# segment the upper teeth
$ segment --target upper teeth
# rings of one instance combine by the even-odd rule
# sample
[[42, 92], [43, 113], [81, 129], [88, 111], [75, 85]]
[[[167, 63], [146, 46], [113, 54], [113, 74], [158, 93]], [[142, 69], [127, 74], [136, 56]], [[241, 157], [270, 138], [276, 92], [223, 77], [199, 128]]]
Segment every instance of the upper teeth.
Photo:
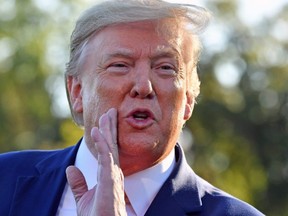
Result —
[[147, 118], [147, 114], [143, 113], [137, 113], [133, 115], [135, 119], [136, 118], [139, 118], [144, 119], [142, 118]]

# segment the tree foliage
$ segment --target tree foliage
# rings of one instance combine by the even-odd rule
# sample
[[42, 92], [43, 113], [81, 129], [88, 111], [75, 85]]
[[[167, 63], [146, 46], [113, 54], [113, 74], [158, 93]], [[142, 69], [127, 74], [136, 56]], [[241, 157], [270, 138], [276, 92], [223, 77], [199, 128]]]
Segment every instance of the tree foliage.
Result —
[[[186, 125], [186, 129], [192, 136], [192, 146], [185, 147], [190, 164], [197, 173], [212, 183], [234, 195], [254, 205], [268, 215], [288, 215], [288, 72], [287, 50], [288, 46], [288, 6], [284, 7], [275, 15], [252, 26], [243, 23], [236, 13], [239, 1], [207, 1], [207, 6], [213, 13], [214, 17], [210, 29], [203, 35], [204, 49], [198, 69], [202, 84], [200, 96], [192, 117]], [[0, 152], [36, 148], [48, 149], [65, 147], [76, 143], [83, 132], [73, 122], [67, 112], [63, 75], [68, 57], [69, 36], [76, 18], [85, 5], [80, 1], [47, 1], [33, 0], [0, 0], [0, 74]], [[218, 39], [220, 33], [222, 38]], [[211, 39], [214, 44], [209, 43]]]
[[[194, 144], [192, 148], [194, 155], [193, 166], [201, 175], [225, 190], [251, 203], [269, 215], [288, 215], [287, 203], [288, 199], [288, 162], [287, 158], [288, 146], [288, 66], [287, 56], [288, 40], [287, 34], [288, 22], [288, 6], [284, 7], [278, 14], [251, 27], [242, 23], [236, 15], [236, 2], [230, 1], [213, 1], [207, 6], [213, 9], [214, 17], [214, 33], [217, 29], [225, 35], [225, 44], [218, 50], [210, 46], [205, 47], [199, 71], [202, 81], [202, 92], [189, 125], [194, 137]], [[218, 36], [216, 31], [216, 35], [207, 33], [208, 40]]]

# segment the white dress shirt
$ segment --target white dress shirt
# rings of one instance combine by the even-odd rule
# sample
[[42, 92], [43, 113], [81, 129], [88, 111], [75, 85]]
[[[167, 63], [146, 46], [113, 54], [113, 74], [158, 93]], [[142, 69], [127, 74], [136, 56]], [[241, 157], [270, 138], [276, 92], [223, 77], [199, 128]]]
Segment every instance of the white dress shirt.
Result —
[[[126, 194], [130, 201], [131, 205], [126, 205], [126, 208], [128, 216], [143, 216], [163, 184], [172, 172], [175, 162], [175, 155], [173, 149], [170, 154], [163, 160], [159, 163], [147, 169], [133, 174], [124, 178], [124, 189]], [[79, 168], [83, 174], [86, 180], [88, 188], [89, 189], [93, 188], [97, 183], [97, 175], [98, 163], [96, 158], [92, 154], [89, 150], [86, 144], [84, 138], [80, 145], [79, 149], [77, 153], [75, 162], [75, 166]], [[67, 183], [63, 192], [61, 200], [58, 208], [57, 215], [62, 216], [77, 216], [76, 208], [76, 204], [70, 188]]]

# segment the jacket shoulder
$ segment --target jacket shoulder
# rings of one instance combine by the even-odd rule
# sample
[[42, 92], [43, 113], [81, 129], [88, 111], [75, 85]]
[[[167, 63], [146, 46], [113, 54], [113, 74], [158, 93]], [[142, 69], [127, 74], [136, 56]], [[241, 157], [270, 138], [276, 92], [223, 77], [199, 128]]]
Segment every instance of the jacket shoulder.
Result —
[[[37, 203], [36, 209], [41, 203], [41, 206], [49, 205], [56, 200], [60, 199], [55, 193], [55, 189], [59, 189], [62, 190], [63, 185], [63, 181], [65, 181], [65, 170], [68, 165], [73, 164], [77, 153], [78, 145], [64, 149], [56, 150], [35, 150], [11, 152], [0, 154], [0, 174], [1, 172], [0, 184], [5, 187], [0, 187], [0, 200], [2, 201], [0, 209], [0, 215], [8, 215], [8, 212], [12, 209], [16, 212], [21, 212], [24, 208], [28, 215], [36, 215], [34, 214], [30, 214], [29, 206]], [[47, 198], [43, 203], [43, 197], [39, 193], [40, 189], [47, 192], [43, 193], [46, 194], [52, 193], [51, 198]], [[46, 185], [51, 179], [53, 179], [53, 184]], [[20, 208], [21, 204], [23, 208]]]
[[202, 198], [201, 198], [203, 206], [203, 215], [213, 215], [218, 216], [222, 215], [231, 216], [263, 216], [264, 214], [259, 211], [251, 205], [225, 192], [211, 185], [203, 179], [199, 178], [201, 183], [202, 194]]
[[73, 147], [70, 147], [65, 149], [49, 150], [31, 150], [17, 151], [4, 153], [0, 154], [0, 169], [1, 173], [4, 173], [8, 175], [15, 175], [19, 176], [24, 175], [32, 175], [36, 174], [37, 169], [36, 168], [37, 164], [38, 164], [42, 161], [51, 158], [62, 158], [66, 156], [68, 152], [70, 152]]

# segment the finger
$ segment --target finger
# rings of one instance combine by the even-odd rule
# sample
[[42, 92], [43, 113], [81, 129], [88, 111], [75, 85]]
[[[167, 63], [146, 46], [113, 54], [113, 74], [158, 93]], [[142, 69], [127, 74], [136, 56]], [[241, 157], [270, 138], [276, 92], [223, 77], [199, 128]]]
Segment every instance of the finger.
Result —
[[111, 167], [114, 163], [115, 164], [113, 156], [109, 147], [103, 135], [97, 127], [93, 127], [91, 131], [91, 135], [94, 140], [95, 144], [95, 148], [97, 149], [97, 158], [99, 166], [98, 173], [99, 173], [100, 168], [105, 167], [107, 170], [111, 171]]
[[98, 188], [104, 183], [108, 184], [112, 184], [112, 177], [111, 175], [112, 171], [112, 167], [114, 163], [113, 157], [108, 146], [107, 142], [97, 127], [93, 127], [91, 131], [91, 135], [95, 142], [95, 146], [97, 149], [98, 170], [97, 175]]
[[[108, 145], [106, 140], [105, 140], [104, 136], [97, 127], [93, 127], [91, 131], [91, 135], [95, 142], [95, 145], [97, 149], [98, 157], [97, 156], [99, 166], [98, 168], [98, 172], [99, 174], [102, 170], [103, 167], [107, 172], [104, 172], [110, 175], [113, 168], [112, 168], [115, 164], [116, 163], [111, 151]], [[117, 163], [117, 167], [120, 169], [118, 165]], [[118, 159], [118, 154], [117, 157]]]
[[107, 143], [111, 153], [112, 153], [114, 159], [114, 163], [119, 164], [118, 154], [117, 137], [117, 113], [116, 109], [112, 108], [110, 109], [109, 109], [107, 113], [103, 114], [99, 120], [99, 129], [100, 131]]
[[[116, 164], [110, 148], [108, 142], [113, 143], [113, 136], [112, 134], [116, 135], [117, 129], [115, 126], [116, 121], [117, 113], [112, 110], [108, 112], [102, 116], [100, 121], [99, 126], [101, 125], [102, 131], [96, 127], [92, 128], [91, 135], [95, 143], [98, 153], [98, 159], [97, 186], [97, 191], [98, 203], [94, 204], [100, 205], [103, 200], [106, 203], [102, 203], [104, 206], [108, 206], [110, 201], [110, 204], [119, 210], [125, 212], [124, 187], [124, 177], [122, 171], [118, 165]], [[114, 129], [110, 128], [113, 127], [114, 124]], [[109, 118], [111, 114], [111, 119]], [[118, 152], [117, 155], [118, 158]]]
[[88, 189], [85, 179], [82, 173], [77, 167], [73, 166], [69, 166], [66, 170], [66, 175], [68, 183], [71, 189], [75, 199], [76, 203], [80, 200], [84, 193], [86, 193]]
[[111, 108], [108, 112], [108, 114], [110, 122], [110, 130], [112, 135], [113, 143], [113, 144], [117, 144], [117, 110], [115, 108]]
[[106, 140], [103, 135], [100, 131], [100, 129], [96, 127], [93, 127], [91, 131], [91, 136], [93, 139], [95, 143], [95, 148], [97, 149], [98, 157], [100, 156], [98, 155], [109, 155], [111, 152], [108, 145]]
[[117, 110], [113, 108], [108, 111], [109, 120], [110, 124], [109, 123], [110, 128], [110, 132], [112, 137], [112, 141], [113, 142], [109, 143], [110, 148], [116, 164], [119, 165], [119, 155], [118, 151], [117, 134]]
[[113, 143], [115, 142], [115, 137], [114, 139], [113, 134], [115, 134], [115, 130], [112, 132], [113, 129], [111, 123], [111, 119], [110, 115], [113, 116], [113, 111], [114, 110], [110, 109], [106, 113], [101, 116], [99, 120], [99, 129], [105, 140], [106, 140], [109, 147], [109, 148], [113, 147]]

